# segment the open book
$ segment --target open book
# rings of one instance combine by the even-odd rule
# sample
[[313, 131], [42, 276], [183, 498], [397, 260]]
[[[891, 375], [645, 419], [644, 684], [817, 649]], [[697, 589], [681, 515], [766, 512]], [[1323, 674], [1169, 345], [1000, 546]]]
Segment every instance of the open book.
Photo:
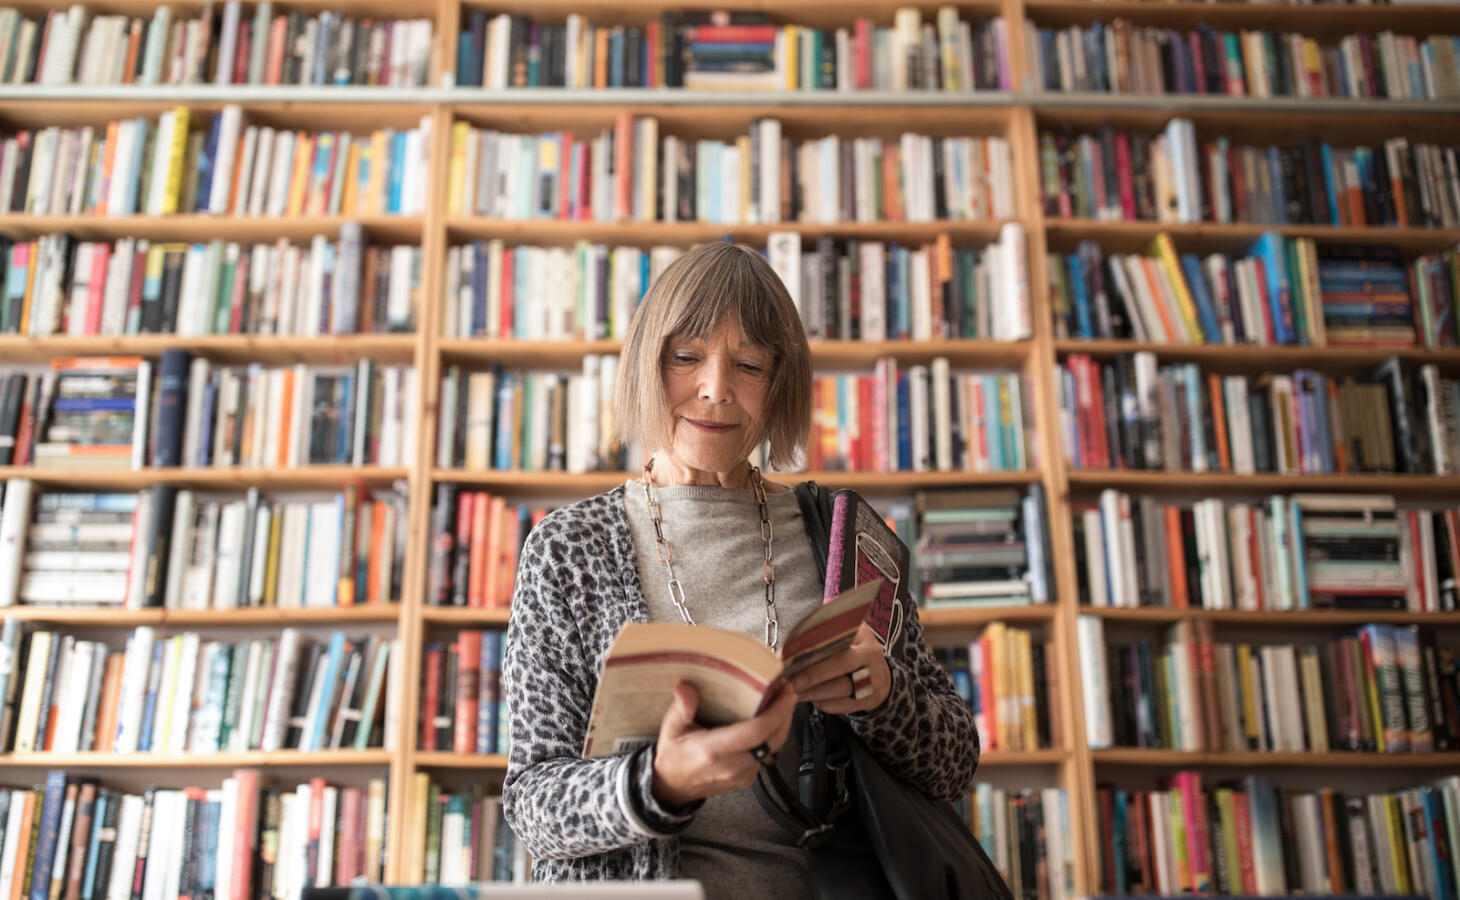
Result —
[[721, 629], [680, 623], [626, 623], [609, 650], [596, 691], [583, 753], [584, 759], [635, 750], [656, 740], [663, 715], [672, 702], [674, 686], [680, 681], [690, 682], [700, 694], [696, 720], [709, 728], [752, 718], [773, 701], [781, 684], [791, 676], [849, 646], [882, 585], [881, 579], [861, 584], [809, 612], [782, 634], [779, 653], [754, 637]]

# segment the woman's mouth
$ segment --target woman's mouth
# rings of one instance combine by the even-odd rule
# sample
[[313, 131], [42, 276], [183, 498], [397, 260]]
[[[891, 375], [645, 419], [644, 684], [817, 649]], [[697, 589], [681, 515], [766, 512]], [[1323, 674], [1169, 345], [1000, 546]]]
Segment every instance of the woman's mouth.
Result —
[[739, 426], [732, 423], [721, 423], [708, 420], [700, 420], [686, 417], [685, 421], [703, 430], [715, 433], [723, 433], [733, 430]]

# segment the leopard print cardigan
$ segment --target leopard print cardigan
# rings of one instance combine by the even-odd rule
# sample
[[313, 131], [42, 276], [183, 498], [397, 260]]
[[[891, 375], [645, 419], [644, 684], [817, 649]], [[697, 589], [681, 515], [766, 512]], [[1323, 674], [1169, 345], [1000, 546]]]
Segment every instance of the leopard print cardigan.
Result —
[[[649, 620], [621, 486], [550, 514], [529, 534], [521, 554], [504, 653], [503, 675], [510, 712], [510, 757], [502, 792], [506, 819], [533, 856], [534, 880], [659, 879], [678, 877], [678, 833], [688, 826], [699, 804], [677, 811], [663, 809], [651, 796], [653, 746], [608, 758], [580, 759], [599, 671], [608, 649], [623, 623]], [[879, 709], [849, 716], [848, 721], [888, 771], [915, 784], [930, 797], [950, 801], [967, 794], [980, 756], [978, 737], [971, 713], [925, 643], [916, 610], [908, 611], [903, 654], [890, 660], [891, 694]]]

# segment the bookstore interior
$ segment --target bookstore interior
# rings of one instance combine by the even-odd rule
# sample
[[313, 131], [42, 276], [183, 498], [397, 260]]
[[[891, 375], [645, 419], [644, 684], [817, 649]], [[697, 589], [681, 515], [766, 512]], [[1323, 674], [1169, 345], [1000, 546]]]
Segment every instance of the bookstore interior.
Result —
[[640, 0], [112, 0], [88, 5], [9, 0], [0, 20], [0, 900], [251, 899], [356, 884], [459, 886], [530, 879], [530, 855], [502, 814], [510, 735], [501, 669], [518, 559], [529, 530], [547, 513], [637, 477], [644, 449], [615, 441], [612, 396], [626, 329], [653, 278], [694, 245], [729, 239], [762, 252], [796, 303], [814, 363], [809, 444], [799, 468], [768, 477], [857, 490], [910, 550], [905, 583], [932, 648], [978, 724], [978, 776], [955, 809], [1019, 900], [1150, 893], [1460, 897], [1460, 4], [1142, 0]]

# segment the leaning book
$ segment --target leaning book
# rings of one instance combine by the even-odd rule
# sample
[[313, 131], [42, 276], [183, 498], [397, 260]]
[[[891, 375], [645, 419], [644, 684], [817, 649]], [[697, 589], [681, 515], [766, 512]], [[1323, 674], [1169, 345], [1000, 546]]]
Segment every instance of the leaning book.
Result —
[[697, 722], [711, 728], [752, 718], [773, 701], [781, 684], [794, 674], [848, 647], [882, 587], [881, 578], [862, 583], [808, 613], [785, 632], [778, 652], [751, 636], [712, 627], [673, 623], [626, 623], [609, 650], [596, 692], [583, 753], [584, 759], [632, 751], [655, 740], [677, 683], [684, 680], [695, 687], [699, 696]]

